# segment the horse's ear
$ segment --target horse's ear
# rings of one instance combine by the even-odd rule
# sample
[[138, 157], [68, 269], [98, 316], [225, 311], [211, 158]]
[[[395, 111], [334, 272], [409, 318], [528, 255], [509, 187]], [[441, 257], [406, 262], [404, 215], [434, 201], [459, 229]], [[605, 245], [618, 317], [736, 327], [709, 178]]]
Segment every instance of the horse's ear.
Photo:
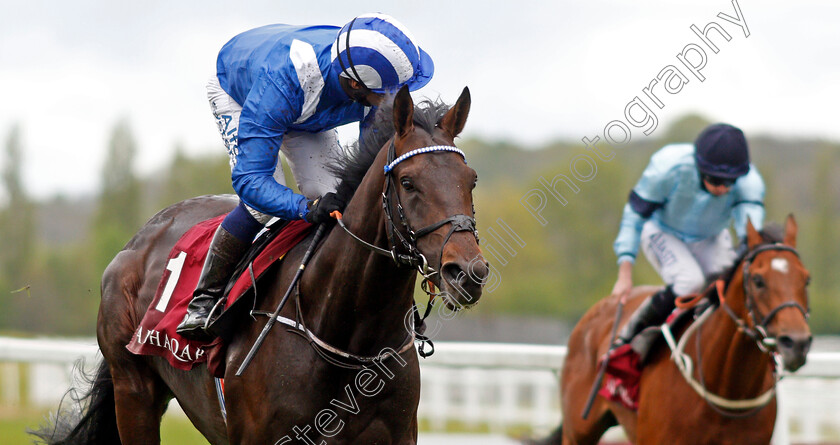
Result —
[[444, 116], [441, 120], [439, 126], [448, 133], [454, 139], [463, 129], [465, 125], [470, 108], [471, 102], [470, 93], [468, 87], [465, 87], [455, 104]]
[[761, 244], [762, 240], [762, 236], [755, 228], [752, 223], [748, 217], [747, 222], [747, 244], [749, 249], [753, 249], [757, 245]]
[[414, 104], [407, 86], [403, 86], [395, 96], [393, 108], [395, 129], [398, 136], [404, 136], [412, 131], [414, 126], [413, 122]]
[[787, 216], [785, 227], [784, 244], [796, 248], [796, 238], [798, 227], [794, 217], [792, 213]]

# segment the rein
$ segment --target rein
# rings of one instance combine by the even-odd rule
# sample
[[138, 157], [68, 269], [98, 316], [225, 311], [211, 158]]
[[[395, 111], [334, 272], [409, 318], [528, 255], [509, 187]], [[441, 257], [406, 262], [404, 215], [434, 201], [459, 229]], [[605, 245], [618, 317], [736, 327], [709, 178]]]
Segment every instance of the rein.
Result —
[[[327, 362], [336, 366], [347, 369], [361, 369], [371, 364], [383, 361], [392, 356], [399, 355], [409, 350], [414, 345], [415, 335], [413, 331], [408, 334], [404, 343], [396, 350], [389, 347], [383, 348], [381, 353], [375, 356], [365, 356], [349, 353], [331, 345], [317, 336], [314, 332], [305, 326], [300, 301], [299, 282], [295, 287], [296, 319], [292, 320], [279, 315], [275, 316], [277, 321], [291, 327], [288, 331], [301, 336], [308, 340], [313, 349]], [[252, 311], [251, 315], [261, 315], [272, 318], [273, 314], [263, 311]]]
[[[386, 180], [383, 194], [383, 208], [386, 218], [386, 227], [388, 231], [389, 248], [385, 249], [367, 242], [350, 231], [344, 223], [340, 212], [334, 212], [331, 216], [336, 218], [340, 227], [349, 235], [360, 244], [375, 253], [392, 258], [397, 265], [402, 266], [416, 267], [421, 274], [427, 279], [437, 273], [428, 263], [427, 259], [419, 250], [416, 245], [416, 241], [450, 222], [452, 227], [445, 237], [441, 249], [439, 264], [442, 262], [443, 248], [453, 233], [459, 231], [471, 231], [478, 240], [475, 218], [462, 214], [453, 215], [430, 225], [414, 231], [407, 219], [397, 193], [396, 195], [397, 209], [400, 223], [408, 234], [408, 239], [399, 231], [393, 217], [391, 201], [393, 177], [393, 170], [399, 163], [419, 154], [446, 151], [457, 153], [466, 161], [464, 152], [453, 146], [438, 145], [425, 147], [413, 150], [395, 159], [395, 142], [392, 138], [388, 151], [387, 165], [383, 168]], [[398, 253], [397, 238], [408, 253]]]
[[[700, 348], [700, 335], [697, 336], [698, 370], [701, 378], [699, 382], [693, 378], [693, 366], [691, 358], [683, 352], [687, 339], [704, 324], [715, 310], [714, 306], [709, 306], [682, 335], [678, 343], [674, 340], [674, 336], [667, 324], [660, 326], [663, 336], [672, 351], [671, 357], [686, 381], [706, 402], [721, 414], [730, 417], [745, 417], [753, 414], [768, 404], [775, 394], [776, 386], [782, 377], [780, 356], [771, 350], [776, 344], [776, 339], [768, 336], [766, 332], [766, 326], [778, 312], [787, 307], [793, 307], [799, 309], [807, 320], [809, 312], [796, 301], [787, 301], [775, 307], [758, 323], [754, 298], [749, 289], [749, 268], [758, 254], [768, 251], [788, 251], [799, 257], [798, 253], [794, 248], [778, 243], [759, 246], [749, 253], [744, 260], [742, 268], [745, 301], [752, 326], [739, 317], [726, 302], [725, 295], [726, 282], [718, 279], [714, 284], [721, 307], [737, 326], [739, 331], [751, 338], [762, 352], [773, 356], [775, 380], [772, 387], [762, 394], [754, 398], [735, 400], [725, 398], [710, 392], [702, 381], [702, 352]], [[718, 409], [735, 410], [755, 410], [745, 413], [735, 414], [722, 411]]]
[[715, 407], [732, 410], [744, 410], [763, 407], [770, 402], [775, 393], [776, 384], [781, 380], [781, 373], [777, 371], [780, 367], [780, 358], [776, 355], [774, 359], [776, 367], [774, 372], [776, 378], [772, 387], [764, 393], [755, 398], [735, 400], [725, 398], [711, 392], [700, 382], [693, 378], [693, 362], [690, 356], [683, 351], [688, 338], [711, 316], [715, 309], [711, 305], [690, 326], [677, 342], [667, 323], [661, 326], [661, 331], [667, 343], [672, 351], [671, 358], [686, 381], [706, 402]]
[[[397, 194], [396, 199], [400, 222], [408, 234], [408, 239], [398, 230], [391, 211], [392, 182], [393, 170], [398, 164], [407, 159], [420, 154], [445, 151], [457, 153], [466, 161], [464, 152], [453, 146], [436, 145], [415, 149], [396, 158], [393, 137], [388, 150], [387, 165], [383, 168], [386, 179], [383, 194], [383, 207], [386, 218], [386, 228], [388, 232], [389, 248], [385, 249], [365, 241], [351, 231], [345, 224], [341, 212], [335, 211], [330, 215], [337, 220], [339, 226], [355, 241], [372, 252], [389, 257], [399, 266], [415, 267], [424, 278], [421, 288], [430, 298], [423, 316], [419, 314], [417, 307], [413, 304], [414, 327], [403, 345], [396, 353], [401, 354], [410, 348], [416, 339], [421, 342], [417, 352], [424, 358], [434, 354], [434, 345], [430, 339], [418, 332], [424, 321], [429, 316], [436, 294], [431, 276], [440, 273], [429, 266], [428, 261], [416, 246], [417, 240], [447, 224], [453, 224], [441, 246], [439, 266], [441, 262], [444, 248], [454, 231], [471, 231], [478, 241], [478, 236], [473, 217], [461, 214], [453, 215], [416, 231], [411, 228]], [[315, 351], [325, 360], [332, 364], [343, 368], [358, 369], [387, 357], [392, 354], [368, 357], [352, 354], [333, 347], [319, 338], [310, 330], [304, 326], [299, 301], [299, 289], [296, 289], [297, 322], [277, 315], [254, 311], [251, 315], [264, 315], [295, 328], [289, 331], [307, 338]], [[400, 241], [407, 254], [398, 252], [398, 245], [396, 239]], [[428, 352], [425, 351], [425, 343], [432, 349]]]
[[[453, 152], [458, 154], [466, 161], [464, 152], [454, 146], [438, 145], [419, 148], [396, 157], [395, 139], [392, 138], [388, 148], [387, 163], [384, 168], [385, 184], [382, 194], [382, 201], [388, 238], [389, 248], [385, 249], [365, 241], [350, 231], [344, 223], [341, 212], [334, 212], [330, 215], [337, 219], [339, 226], [358, 243], [372, 252], [389, 257], [399, 266], [415, 267], [424, 278], [420, 288], [430, 297], [423, 316], [413, 304], [414, 326], [414, 335], [421, 343], [418, 352], [424, 358], [434, 354], [434, 345], [430, 339], [418, 332], [431, 311], [436, 294], [433, 276], [438, 275], [438, 288], [441, 277], [437, 271], [429, 265], [427, 258], [422, 254], [417, 246], [417, 240], [448, 224], [452, 225], [441, 244], [438, 267], [442, 267], [442, 259], [444, 248], [453, 233], [460, 231], [470, 231], [479, 240], [474, 217], [462, 214], [456, 214], [422, 228], [414, 230], [408, 220], [394, 186], [393, 170], [398, 164], [416, 155], [437, 152]], [[407, 233], [407, 237], [399, 230], [392, 212], [392, 196], [396, 196], [396, 207], [400, 224]], [[425, 352], [425, 343], [432, 347], [429, 352]], [[397, 252], [400, 245], [407, 253]]]
[[[333, 346], [319, 338], [315, 333], [305, 326], [300, 301], [299, 280], [293, 284], [295, 296], [296, 320], [292, 320], [279, 314], [279, 310], [274, 313], [252, 309], [249, 314], [253, 317], [258, 315], [268, 317], [270, 325], [277, 321], [293, 328], [287, 330], [309, 340], [310, 345], [325, 361], [339, 367], [347, 369], [360, 369], [370, 364], [380, 362], [392, 356], [402, 354], [411, 348], [417, 337], [413, 329], [408, 335], [406, 340], [398, 350], [386, 347], [382, 351], [389, 351], [375, 356], [363, 356], [350, 353]], [[251, 272], [252, 285], [255, 293], [255, 301], [257, 300], [256, 293], [256, 279]], [[334, 355], [334, 358], [329, 355]]]

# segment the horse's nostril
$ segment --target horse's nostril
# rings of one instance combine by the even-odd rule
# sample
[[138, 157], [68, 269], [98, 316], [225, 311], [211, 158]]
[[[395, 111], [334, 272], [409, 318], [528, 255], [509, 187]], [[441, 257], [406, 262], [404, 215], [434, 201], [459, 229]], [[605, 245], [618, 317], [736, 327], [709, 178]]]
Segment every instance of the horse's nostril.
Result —
[[793, 347], [795, 343], [793, 339], [791, 337], [784, 335], [785, 336], [780, 336], [777, 341], [778, 341], [778, 345], [783, 348], [791, 348]]
[[777, 342], [779, 348], [794, 351], [807, 353], [812, 342], [812, 336], [784, 335], [778, 337]]
[[489, 263], [485, 261], [471, 265], [470, 273], [471, 277], [478, 281], [482, 282], [485, 281], [490, 271]]
[[449, 282], [453, 284], [459, 284], [463, 279], [466, 275], [458, 264], [451, 262], [444, 265], [441, 272], [442, 274], [442, 278]]
[[462, 304], [467, 305], [475, 303], [482, 293], [483, 278], [478, 278], [474, 275], [475, 271], [468, 272], [468, 268], [472, 265], [462, 265], [456, 262], [446, 262], [441, 269], [441, 285], [447, 284], [450, 287], [446, 290]]

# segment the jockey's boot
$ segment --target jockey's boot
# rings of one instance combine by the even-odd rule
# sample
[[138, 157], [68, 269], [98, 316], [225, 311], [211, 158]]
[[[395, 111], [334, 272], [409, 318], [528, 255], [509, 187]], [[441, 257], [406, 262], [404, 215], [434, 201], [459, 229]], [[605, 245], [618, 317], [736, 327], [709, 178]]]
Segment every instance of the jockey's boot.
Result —
[[670, 285], [663, 288], [644, 301], [631, 316], [618, 335], [616, 339], [616, 344], [620, 345], [628, 343], [641, 331], [650, 326], [663, 323], [674, 309], [676, 297]]
[[176, 329], [176, 332], [185, 338], [192, 340], [209, 340], [213, 337], [205, 332], [204, 327], [213, 308], [222, 295], [233, 271], [250, 246], [250, 243], [244, 242], [219, 226], [213, 238], [195, 290], [187, 309], [187, 313], [184, 319]]

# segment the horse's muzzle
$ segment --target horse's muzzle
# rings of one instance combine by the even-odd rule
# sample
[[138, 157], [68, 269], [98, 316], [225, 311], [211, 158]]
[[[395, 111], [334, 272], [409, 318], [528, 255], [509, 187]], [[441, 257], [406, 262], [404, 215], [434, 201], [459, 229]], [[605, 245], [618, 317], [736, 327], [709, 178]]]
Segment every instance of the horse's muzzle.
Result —
[[809, 334], [788, 334], [777, 337], [777, 351], [781, 354], [782, 360], [785, 370], [792, 372], [796, 371], [805, 364], [807, 355], [810, 349], [813, 337]]
[[469, 262], [462, 264], [458, 261], [454, 261], [446, 262], [441, 269], [441, 288], [448, 293], [450, 298], [446, 298], [446, 302], [453, 309], [458, 309], [472, 306], [477, 303], [481, 296], [484, 283], [486, 282], [490, 273], [489, 265], [483, 257], [479, 256]]

